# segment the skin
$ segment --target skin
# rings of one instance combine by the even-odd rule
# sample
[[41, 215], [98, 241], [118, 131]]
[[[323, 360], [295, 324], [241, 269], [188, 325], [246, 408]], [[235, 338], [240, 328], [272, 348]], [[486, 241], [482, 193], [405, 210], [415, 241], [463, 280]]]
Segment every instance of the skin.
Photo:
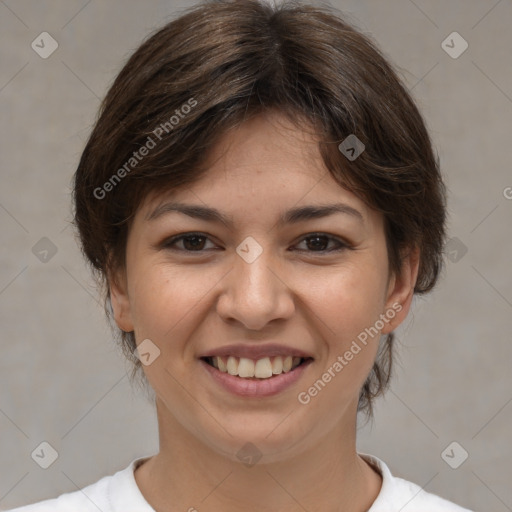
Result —
[[[384, 335], [395, 329], [408, 315], [418, 271], [418, 253], [410, 250], [398, 275], [390, 274], [382, 216], [335, 182], [322, 162], [314, 137], [291, 123], [279, 113], [268, 111], [225, 134], [210, 156], [207, 174], [192, 186], [165, 196], [148, 196], [136, 213], [127, 241], [126, 266], [109, 279], [115, 319], [121, 329], [135, 332], [137, 344], [148, 337], [160, 350], [160, 356], [143, 369], [155, 393], [161, 450], [135, 471], [136, 482], [148, 503], [158, 512], [172, 510], [231, 511], [331, 511], [360, 512], [368, 510], [380, 492], [382, 477], [356, 453], [356, 417], [359, 392], [373, 364], [380, 336], [376, 336], [306, 405], [299, 403], [297, 394], [308, 389], [350, 346], [353, 340], [396, 303], [403, 307], [380, 331]], [[315, 359], [297, 383], [275, 396], [255, 399], [238, 397], [220, 388], [202, 367], [197, 356], [213, 348], [234, 343], [258, 343], [275, 342], [309, 351]], [[297, 206], [341, 203], [360, 211], [363, 219], [345, 213], [278, 227], [277, 220], [284, 211]], [[216, 208], [233, 220], [233, 228], [171, 211], [149, 221], [150, 213], [169, 200]], [[248, 235], [254, 238], [264, 251], [253, 263], [247, 263], [235, 250]], [[263, 454], [256, 464], [247, 468], [235, 454], [249, 441]], [[207, 238], [181, 241], [166, 247], [164, 243], [171, 236], [198, 231]], [[306, 238], [319, 232], [335, 240]], [[336, 238], [353, 248], [331, 251], [340, 247]]]

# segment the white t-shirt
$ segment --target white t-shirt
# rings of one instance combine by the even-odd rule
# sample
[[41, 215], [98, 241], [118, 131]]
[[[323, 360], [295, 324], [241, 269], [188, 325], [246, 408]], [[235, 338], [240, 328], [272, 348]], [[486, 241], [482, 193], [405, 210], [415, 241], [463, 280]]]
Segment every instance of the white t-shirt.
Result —
[[[74, 492], [63, 494], [57, 498], [44, 501], [10, 510], [6, 512], [99, 512], [155, 512], [145, 499], [137, 486], [134, 474], [135, 468], [150, 457], [146, 457], [133, 460], [128, 467], [110, 476], [106, 476], [95, 483]], [[471, 511], [423, 490], [418, 485], [400, 478], [393, 476], [385, 463], [376, 457], [365, 454], [358, 454], [380, 472], [383, 480], [381, 489], [379, 494], [368, 512], [471, 512]]]

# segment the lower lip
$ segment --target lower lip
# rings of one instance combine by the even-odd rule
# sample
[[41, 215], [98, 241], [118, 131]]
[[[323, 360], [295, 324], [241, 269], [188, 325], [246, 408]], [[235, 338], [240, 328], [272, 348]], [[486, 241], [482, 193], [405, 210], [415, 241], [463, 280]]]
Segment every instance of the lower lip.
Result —
[[213, 378], [217, 382], [226, 390], [236, 395], [246, 397], [266, 397], [275, 395], [288, 388], [300, 379], [306, 369], [314, 361], [310, 359], [301, 364], [294, 369], [266, 379], [248, 378], [243, 378], [222, 372], [201, 359], [200, 362]]

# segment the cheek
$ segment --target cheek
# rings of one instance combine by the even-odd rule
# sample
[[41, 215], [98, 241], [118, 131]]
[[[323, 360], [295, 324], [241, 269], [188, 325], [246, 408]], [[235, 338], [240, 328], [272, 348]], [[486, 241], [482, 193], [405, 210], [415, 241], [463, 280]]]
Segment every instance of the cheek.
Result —
[[135, 281], [130, 291], [133, 317], [136, 327], [153, 330], [155, 334], [171, 327], [193, 309], [204, 294], [204, 286], [198, 286], [197, 279], [190, 278], [187, 272], [176, 268], [168, 268], [156, 265], [140, 269], [139, 276]]
[[[309, 293], [305, 293], [312, 309], [316, 328], [313, 332], [322, 339], [318, 346], [323, 345], [322, 357], [316, 371], [304, 388], [299, 398], [301, 404], [307, 404], [308, 410], [313, 416], [326, 418], [324, 427], [333, 427], [344, 413], [346, 407], [356, 404], [362, 387], [374, 363], [379, 344], [380, 335], [371, 330], [383, 311], [386, 280], [386, 275], [378, 265], [361, 265], [359, 261], [357, 265], [348, 265], [323, 276], [319, 273], [310, 276]], [[327, 416], [325, 410], [331, 411]]]
[[332, 336], [340, 343], [346, 343], [348, 338], [355, 337], [366, 328], [374, 325], [379, 316], [383, 311], [386, 288], [386, 273], [376, 265], [349, 265], [341, 269], [322, 274], [318, 273], [309, 276], [309, 285], [305, 291], [305, 300], [315, 308], [315, 312], [330, 330]]

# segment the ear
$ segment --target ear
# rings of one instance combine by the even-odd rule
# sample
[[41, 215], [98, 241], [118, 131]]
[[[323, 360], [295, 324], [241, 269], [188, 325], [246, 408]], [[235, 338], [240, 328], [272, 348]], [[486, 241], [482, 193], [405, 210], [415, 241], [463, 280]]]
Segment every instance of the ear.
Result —
[[117, 325], [122, 331], [129, 332], [133, 331], [134, 329], [131, 312], [130, 302], [128, 293], [127, 284], [126, 273], [125, 269], [118, 269], [115, 273], [111, 273], [108, 278], [110, 294], [114, 318]]
[[395, 310], [395, 316], [387, 322], [382, 330], [382, 334], [387, 334], [391, 332], [399, 326], [407, 316], [411, 305], [414, 293], [414, 289], [417, 279], [419, 267], [420, 255], [419, 247], [409, 248], [402, 256], [402, 266], [398, 274], [393, 273], [389, 281], [385, 307], [385, 311]]

